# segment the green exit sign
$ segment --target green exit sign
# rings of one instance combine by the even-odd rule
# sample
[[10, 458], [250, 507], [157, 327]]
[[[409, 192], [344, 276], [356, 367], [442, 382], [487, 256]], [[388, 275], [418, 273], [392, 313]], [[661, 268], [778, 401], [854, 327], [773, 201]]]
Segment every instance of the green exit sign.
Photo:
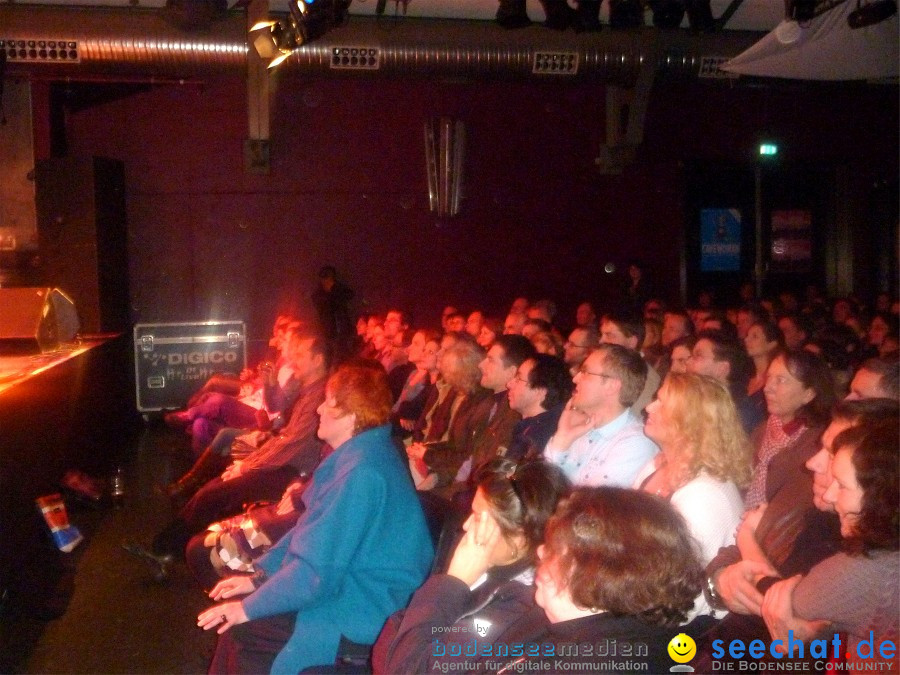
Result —
[[762, 156], [771, 157], [777, 155], [778, 151], [778, 145], [771, 143], [761, 143], [759, 146], [759, 155]]

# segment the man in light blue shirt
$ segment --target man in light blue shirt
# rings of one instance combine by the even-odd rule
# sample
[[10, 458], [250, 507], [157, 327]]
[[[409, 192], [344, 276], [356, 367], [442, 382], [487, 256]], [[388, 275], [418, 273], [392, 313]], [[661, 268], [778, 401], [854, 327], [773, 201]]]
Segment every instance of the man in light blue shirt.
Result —
[[637, 351], [613, 344], [604, 344], [592, 352], [573, 379], [575, 390], [561, 417], [557, 430], [546, 446], [544, 454], [548, 460], [558, 465], [576, 486], [596, 486], [607, 485], [631, 487], [638, 472], [658, 451], [658, 447], [643, 434], [643, 422], [629, 410], [644, 389], [648, 366]]

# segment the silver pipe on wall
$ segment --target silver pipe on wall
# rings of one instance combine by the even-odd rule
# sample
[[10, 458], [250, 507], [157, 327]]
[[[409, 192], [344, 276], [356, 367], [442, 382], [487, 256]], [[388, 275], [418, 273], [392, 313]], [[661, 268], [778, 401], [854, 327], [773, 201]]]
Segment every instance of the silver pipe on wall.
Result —
[[[712, 35], [696, 35], [683, 31], [660, 31], [652, 28], [592, 33], [557, 32], [538, 25], [512, 32], [487, 21], [392, 19], [352, 16], [347, 24], [331, 31], [322, 38], [295, 51], [280, 69], [326, 74], [429, 76], [473, 78], [528, 78], [561, 81], [586, 78], [630, 87], [641, 65], [655, 63], [658, 68], [687, 75], [698, 75], [705, 57], [724, 58], [735, 55], [759, 39], [756, 33], [725, 31]], [[140, 8], [81, 8], [16, 5], [0, 5], [0, 41], [15, 52], [7, 61], [7, 74], [56, 79], [76, 79], [92, 76], [160, 78], [194, 78], [224, 73], [244, 73], [248, 46], [244, 14], [233, 12], [204, 31], [184, 31], [167, 22], [160, 11]], [[377, 67], [353, 67], [341, 55], [355, 49], [376, 55]], [[77, 57], [50, 58], [49, 42], [75, 44]], [[540, 56], [546, 55], [547, 70], [535, 72]], [[575, 69], [552, 68], [558, 57]]]

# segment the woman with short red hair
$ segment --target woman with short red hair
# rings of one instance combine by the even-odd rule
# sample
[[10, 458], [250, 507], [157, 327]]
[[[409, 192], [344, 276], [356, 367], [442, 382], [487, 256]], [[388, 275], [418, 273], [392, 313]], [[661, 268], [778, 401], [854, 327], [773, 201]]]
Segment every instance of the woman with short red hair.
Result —
[[424, 579], [432, 560], [432, 546], [422, 512], [406, 469], [390, 439], [389, 415], [392, 402], [386, 375], [380, 364], [343, 365], [327, 382], [325, 402], [320, 406], [318, 435], [331, 449], [316, 469], [302, 499], [306, 507], [294, 527], [256, 562], [253, 576], [235, 576], [220, 581], [209, 594], [214, 601], [227, 600], [199, 614], [198, 625], [206, 630], [216, 629], [220, 636], [210, 673], [298, 672], [312, 666], [331, 666], [346, 641], [359, 644], [373, 644], [387, 616], [401, 607]]

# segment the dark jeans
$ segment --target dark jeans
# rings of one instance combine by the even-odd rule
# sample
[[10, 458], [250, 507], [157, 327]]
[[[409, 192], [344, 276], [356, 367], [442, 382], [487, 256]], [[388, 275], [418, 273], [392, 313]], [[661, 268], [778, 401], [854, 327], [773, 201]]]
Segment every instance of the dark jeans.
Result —
[[254, 620], [233, 627], [219, 637], [209, 671], [210, 675], [220, 675], [244, 673], [249, 674], [269, 673], [275, 658], [292, 635], [297, 613], [288, 613]]
[[192, 536], [204, 531], [211, 523], [243, 512], [245, 504], [257, 501], [279, 501], [289, 483], [297, 477], [296, 468], [289, 466], [272, 469], [251, 471], [234, 479], [224, 481], [219, 477], [208, 482], [188, 501], [175, 518], [153, 541], [154, 552], [161, 554], [168, 553], [179, 557], [184, 555], [185, 547]]

